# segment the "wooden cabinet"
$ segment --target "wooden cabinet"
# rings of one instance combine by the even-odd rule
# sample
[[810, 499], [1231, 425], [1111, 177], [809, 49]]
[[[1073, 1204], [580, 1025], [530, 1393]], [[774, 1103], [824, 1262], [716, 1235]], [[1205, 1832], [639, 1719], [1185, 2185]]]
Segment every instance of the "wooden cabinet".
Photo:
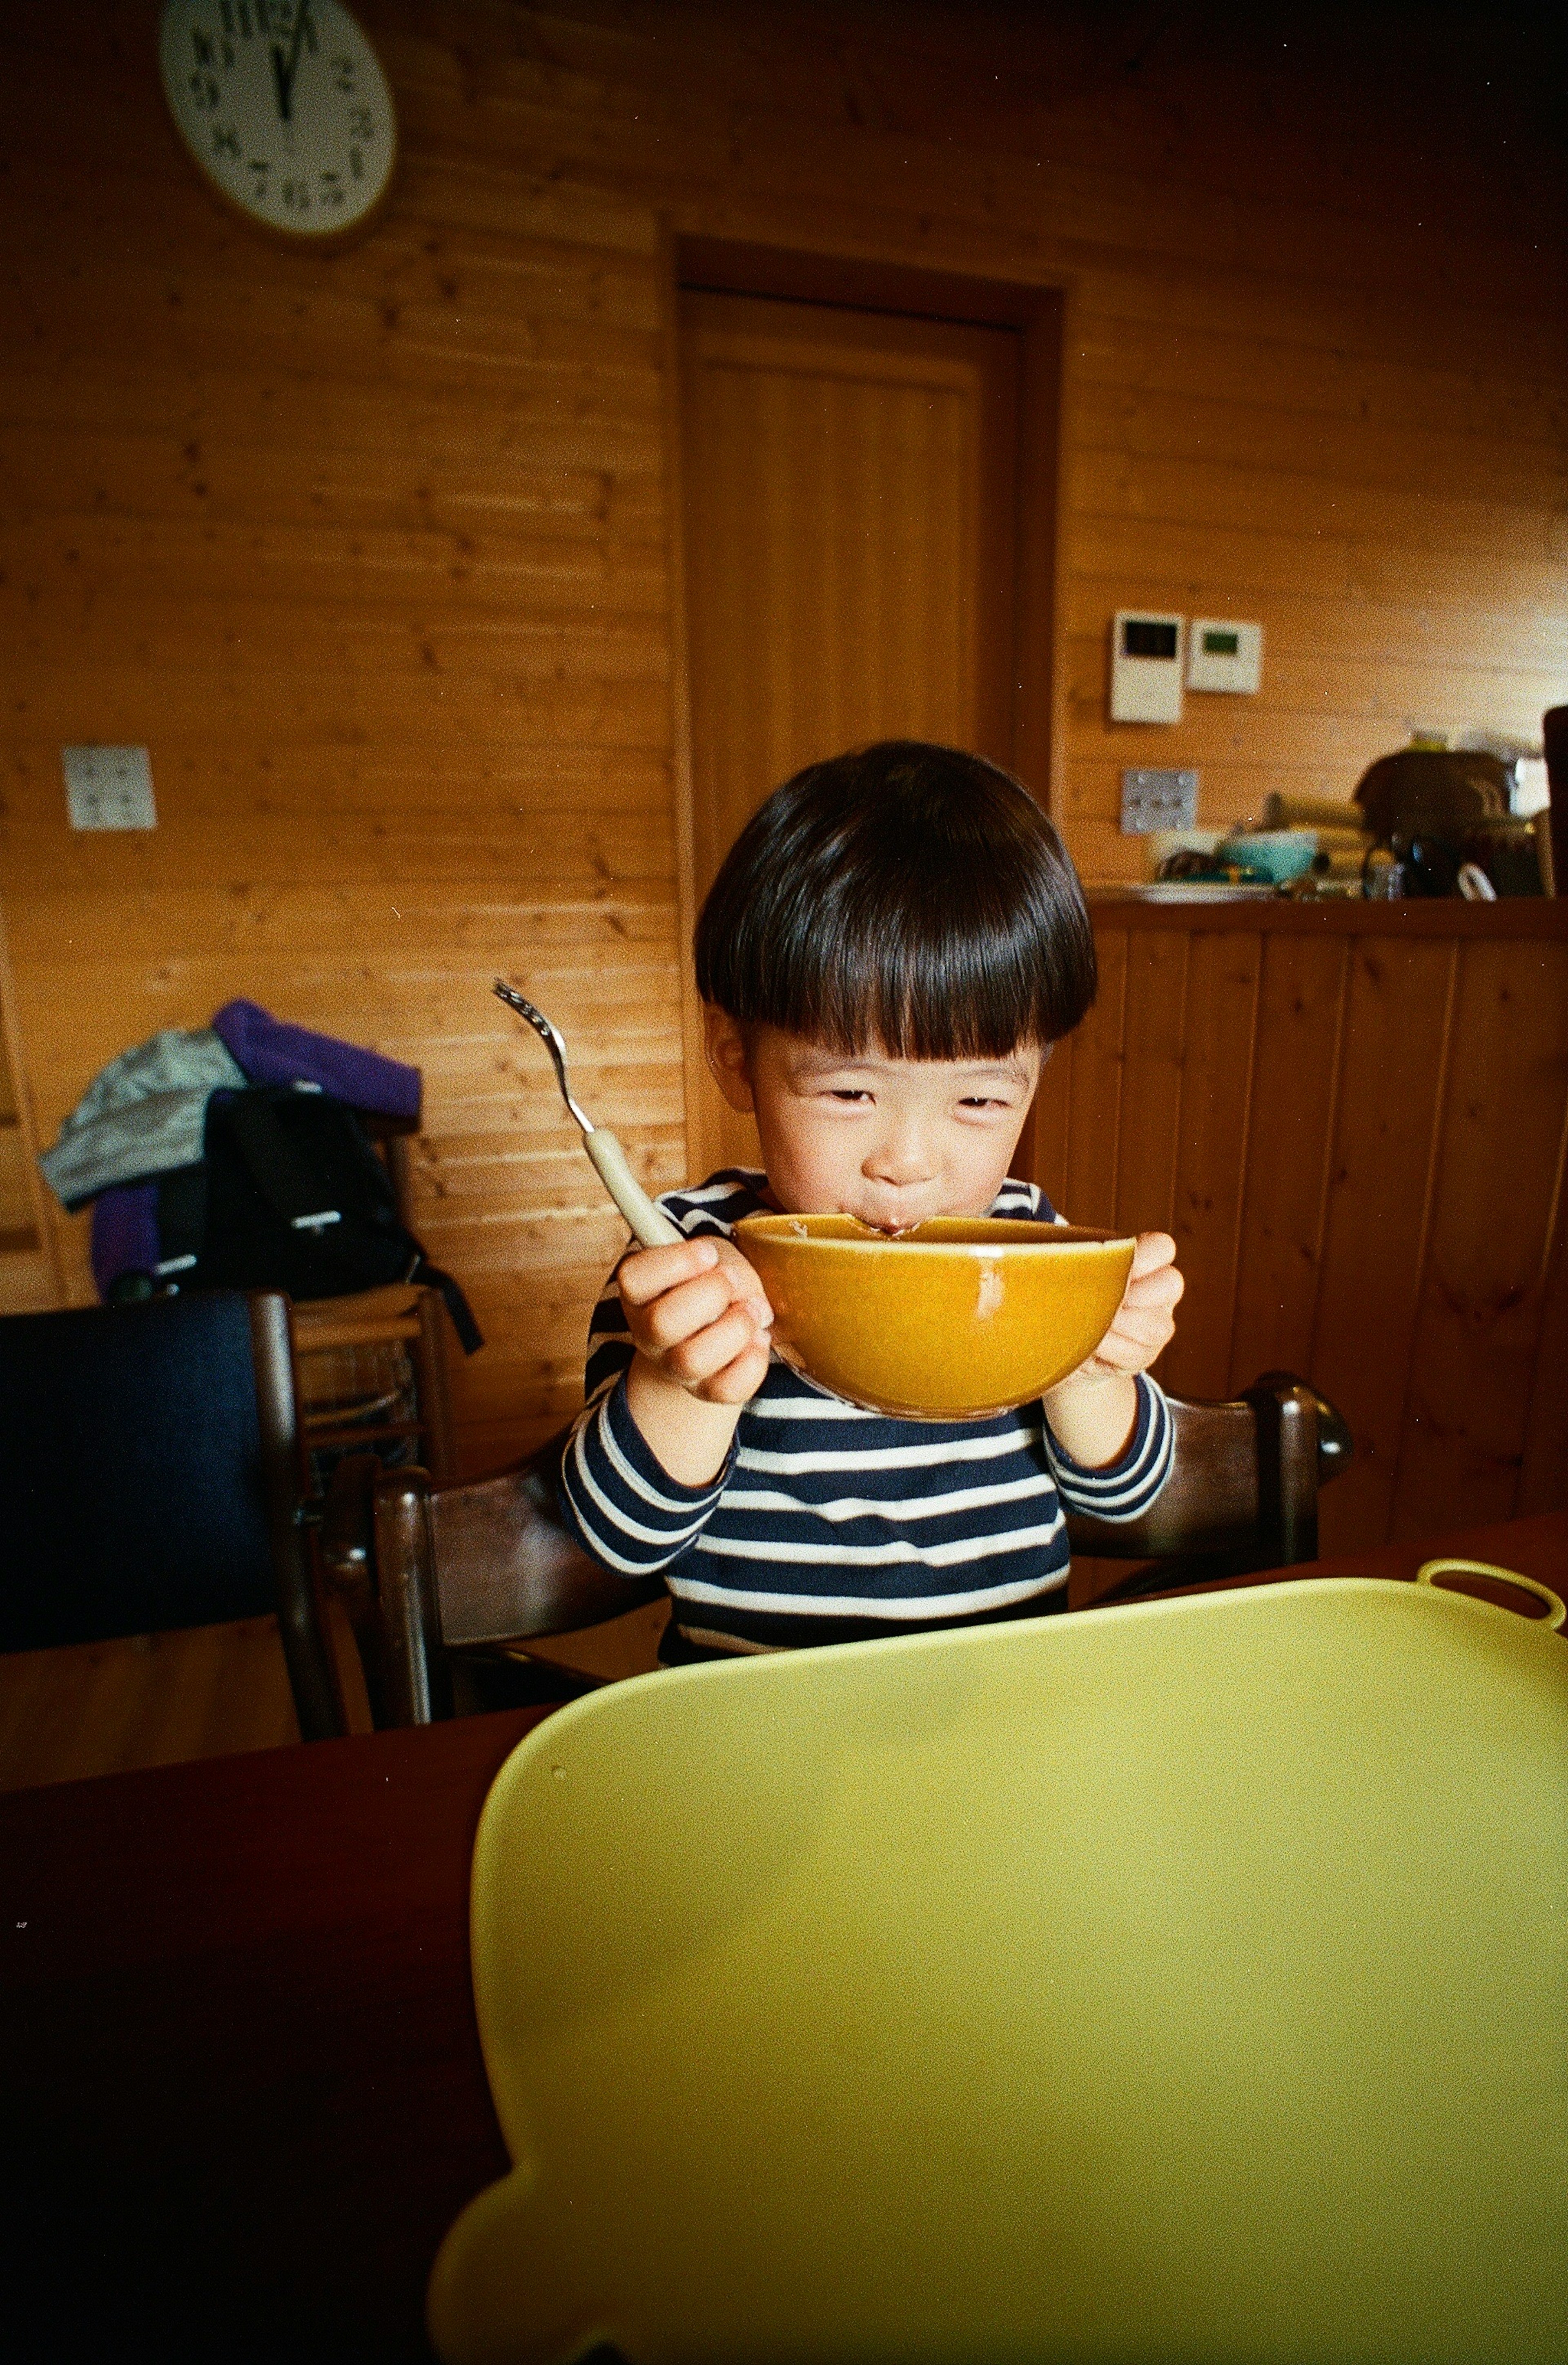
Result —
[[1323, 1546], [1328, 1552], [1568, 1502], [1568, 1276], [1562, 1182], [1568, 1128], [1568, 904], [1545, 902], [1189, 906], [1103, 900], [1092, 907], [1102, 980], [1096, 1008], [1048, 1063], [1036, 1122], [1036, 1173], [1076, 1221], [1172, 1231], [1188, 1288], [1159, 1375], [1182, 1395], [1223, 1395], [1272, 1366], [1299, 1370], [1341, 1407], [1357, 1436], [1355, 1466], [1323, 1496]]

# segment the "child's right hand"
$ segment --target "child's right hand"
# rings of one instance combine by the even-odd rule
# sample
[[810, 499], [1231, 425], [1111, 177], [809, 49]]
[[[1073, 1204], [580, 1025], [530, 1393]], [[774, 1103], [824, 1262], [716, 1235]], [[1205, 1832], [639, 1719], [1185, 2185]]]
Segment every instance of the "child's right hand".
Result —
[[767, 1369], [772, 1311], [755, 1270], [728, 1240], [701, 1237], [678, 1245], [634, 1251], [620, 1265], [616, 1282], [637, 1352], [662, 1380], [707, 1403], [739, 1407], [758, 1391]]

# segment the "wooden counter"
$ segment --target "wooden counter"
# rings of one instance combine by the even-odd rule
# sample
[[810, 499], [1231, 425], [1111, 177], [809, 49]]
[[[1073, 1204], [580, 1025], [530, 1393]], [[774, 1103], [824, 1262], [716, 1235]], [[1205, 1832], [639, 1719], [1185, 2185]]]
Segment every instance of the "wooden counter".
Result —
[[1189, 1288], [1159, 1375], [1182, 1395], [1221, 1396], [1274, 1366], [1301, 1371], [1342, 1408], [1358, 1437], [1355, 1468], [1323, 1496], [1322, 1551], [1340, 1552], [1449, 1523], [1498, 1519], [1568, 1503], [1568, 1281], [1562, 1182], [1568, 1131], [1568, 902], [1519, 899], [1483, 907], [1454, 902], [1175, 904], [1091, 896], [1102, 979], [1096, 1009], [1048, 1063], [1036, 1117], [1036, 1173], [1076, 1221], [1172, 1231]]

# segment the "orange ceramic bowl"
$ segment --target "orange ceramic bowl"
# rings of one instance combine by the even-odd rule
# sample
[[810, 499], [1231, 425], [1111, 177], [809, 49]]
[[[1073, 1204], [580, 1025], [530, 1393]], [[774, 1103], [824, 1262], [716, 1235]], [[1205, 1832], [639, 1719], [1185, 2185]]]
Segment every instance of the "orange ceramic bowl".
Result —
[[905, 1418], [942, 1420], [979, 1418], [1035, 1398], [1075, 1369], [1093, 1350], [1113, 1321], [1126, 1285], [1136, 1242], [1109, 1233], [999, 1218], [938, 1217], [893, 1239], [878, 1234], [842, 1214], [745, 1217], [735, 1228], [736, 1244], [756, 1270], [774, 1310], [773, 1341], [784, 1360], [826, 1389], [868, 1409]]

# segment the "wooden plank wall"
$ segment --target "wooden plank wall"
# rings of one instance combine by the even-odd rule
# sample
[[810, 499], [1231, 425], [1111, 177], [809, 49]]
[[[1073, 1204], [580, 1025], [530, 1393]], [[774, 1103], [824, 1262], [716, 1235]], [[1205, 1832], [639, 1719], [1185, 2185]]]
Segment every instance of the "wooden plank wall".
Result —
[[[1413, 716], [1528, 729], [1563, 684], [1559, 163], [1534, 135], [1520, 63], [1495, 103], [1477, 76], [1431, 140], [1432, 92], [1367, 28], [1282, 72], [1277, 42], [1199, 9], [1067, 11], [902, 0], [897, 7], [665, 0], [361, 0], [397, 95], [403, 151], [392, 203], [370, 238], [333, 259], [290, 252], [228, 217], [199, 185], [165, 123], [153, 68], [154, 0], [61, 0], [0, 24], [8, 112], [0, 189], [0, 609], [6, 649], [0, 844], [19, 1094], [43, 1143], [106, 1059], [164, 1025], [199, 1025], [232, 993], [419, 1063], [427, 1081], [416, 1215], [431, 1250], [469, 1286], [491, 1343], [455, 1376], [467, 1463], [491, 1464], [563, 1418], [576, 1397], [586, 1307], [619, 1239], [538, 1056], [485, 994], [495, 970], [522, 981], [565, 1028], [586, 1104], [622, 1133], [650, 1184], [683, 1171], [677, 771], [682, 697], [670, 548], [677, 393], [666, 256], [675, 235], [722, 237], [1066, 288], [1061, 724], [1053, 793], [1084, 869], [1113, 878], [1136, 857], [1113, 826], [1122, 763], [1198, 761], [1210, 814], [1243, 813], [1270, 785], [1342, 792]], [[1137, 600], [1261, 617], [1269, 637], [1262, 699], [1207, 701], [1178, 733], [1112, 732], [1103, 718], [1104, 626], [1114, 605]], [[152, 836], [73, 837], [65, 825], [58, 748], [78, 739], [149, 745], [161, 820]], [[61, 1295], [87, 1297], [84, 1227], [34, 1198]], [[1170, 1091], [1126, 1115], [1129, 1155], [1155, 1157]], [[1125, 992], [1169, 1037], [1173, 1021], [1161, 981], [1134, 964]], [[1248, 993], [1222, 970], [1214, 1028]]]
[[1340, 1551], [1471, 1521], [1499, 1519], [1568, 1501], [1568, 1392], [1562, 1384], [1568, 1315], [1568, 1216], [1562, 1189], [1568, 1140], [1568, 909], [1513, 905], [1506, 936], [1462, 906], [1405, 910], [1148, 907], [1106, 902], [1095, 911], [1103, 992], [1088, 1021], [1052, 1055], [1038, 1106], [1036, 1173], [1054, 1201], [1079, 1222], [1172, 1232], [1188, 1288], [1159, 1375], [1180, 1395], [1220, 1398], [1278, 1367], [1306, 1375], [1347, 1417], [1358, 1440], [1354, 1467], [1323, 1496], [1323, 1548]]

